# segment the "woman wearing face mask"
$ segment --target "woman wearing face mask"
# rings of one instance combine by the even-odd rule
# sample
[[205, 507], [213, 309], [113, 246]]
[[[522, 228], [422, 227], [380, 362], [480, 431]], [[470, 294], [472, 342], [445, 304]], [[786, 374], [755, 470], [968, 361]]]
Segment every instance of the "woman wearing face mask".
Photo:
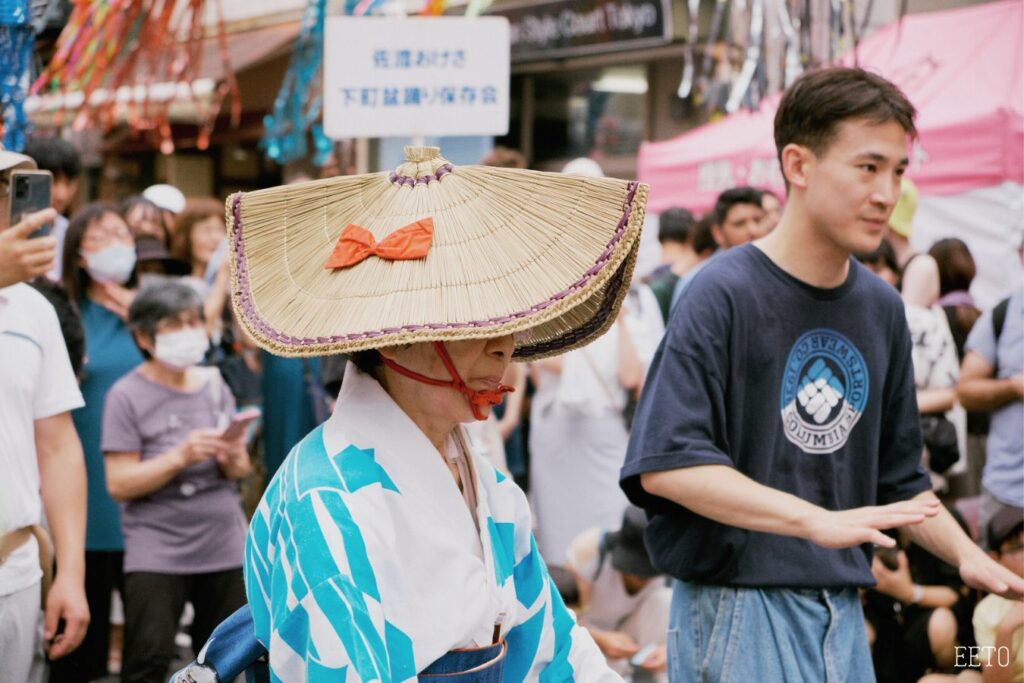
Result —
[[192, 635], [197, 651], [215, 625], [245, 602], [241, 568], [245, 528], [240, 501], [233, 482], [251, 470], [243, 434], [229, 441], [222, 436], [235, 410], [235, 399], [215, 368], [197, 367], [209, 347], [201, 300], [192, 287], [173, 281], [143, 288], [130, 307], [128, 322], [146, 361], [111, 387], [104, 408], [102, 442], [109, 493], [123, 504], [122, 523], [125, 540], [125, 645], [121, 681], [164, 681], [174, 653], [174, 636], [186, 600], [196, 607]]
[[80, 311], [86, 340], [86, 357], [80, 380], [85, 406], [71, 413], [86, 459], [88, 484], [86, 534], [86, 593], [92, 619], [82, 645], [67, 657], [53, 662], [51, 666], [52, 681], [85, 682], [106, 675], [109, 649], [111, 592], [122, 587], [123, 542], [119, 508], [107, 491], [100, 441], [103, 402], [111, 386], [143, 361], [124, 319], [133, 295], [135, 254], [133, 236], [114, 205], [95, 203], [82, 208], [70, 223], [65, 237], [62, 280], [71, 300]]

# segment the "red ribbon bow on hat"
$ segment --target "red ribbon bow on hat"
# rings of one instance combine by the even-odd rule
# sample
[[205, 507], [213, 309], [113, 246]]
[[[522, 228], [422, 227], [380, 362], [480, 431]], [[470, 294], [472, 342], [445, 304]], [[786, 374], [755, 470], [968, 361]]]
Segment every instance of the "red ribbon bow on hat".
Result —
[[427, 217], [398, 229], [387, 236], [378, 243], [368, 230], [355, 224], [348, 224], [342, 232], [329, 259], [323, 267], [328, 270], [346, 268], [358, 264], [372, 255], [389, 260], [411, 260], [425, 258], [429, 251], [432, 243], [434, 226], [432, 217]]

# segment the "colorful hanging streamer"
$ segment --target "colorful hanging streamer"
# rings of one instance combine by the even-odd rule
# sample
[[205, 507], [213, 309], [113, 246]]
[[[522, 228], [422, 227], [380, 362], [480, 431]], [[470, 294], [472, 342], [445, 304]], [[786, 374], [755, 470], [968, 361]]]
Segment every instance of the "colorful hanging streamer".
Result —
[[31, 68], [35, 42], [35, 34], [28, 0], [0, 0], [0, 87], [0, 139], [4, 148], [20, 152], [24, 147], [30, 126], [23, 108], [31, 75]]
[[[237, 126], [240, 119], [241, 105], [237, 82], [229, 60], [226, 34], [219, 0], [215, 0], [217, 24], [215, 37], [224, 75], [208, 103], [196, 94], [193, 84], [200, 76], [205, 35], [203, 21], [207, 11], [207, 0], [74, 0], [74, 7], [57, 41], [53, 59], [31, 88], [32, 94], [66, 95], [72, 92], [81, 92], [85, 103], [74, 113], [73, 126], [77, 129], [98, 126], [108, 132], [123, 115], [134, 130], [150, 135], [165, 154], [174, 150], [168, 111], [174, 97], [154, 99], [152, 87], [157, 84], [183, 84], [198, 113], [200, 131], [196, 146], [206, 148], [225, 98], [231, 97], [231, 124]], [[141, 100], [118, 101], [117, 89], [145, 85]], [[64, 110], [58, 118], [58, 124], [72, 112]]]
[[[269, 158], [280, 164], [303, 158], [307, 153], [307, 133], [312, 132], [315, 162], [322, 165], [331, 153], [331, 143], [318, 123], [322, 104], [322, 85], [320, 76], [322, 63], [324, 26], [326, 14], [326, 0], [310, 0], [304, 12], [300, 32], [294, 46], [285, 77], [274, 103], [272, 112], [264, 118], [265, 133], [261, 145]], [[350, 14], [359, 3], [354, 0], [346, 0], [345, 13]]]

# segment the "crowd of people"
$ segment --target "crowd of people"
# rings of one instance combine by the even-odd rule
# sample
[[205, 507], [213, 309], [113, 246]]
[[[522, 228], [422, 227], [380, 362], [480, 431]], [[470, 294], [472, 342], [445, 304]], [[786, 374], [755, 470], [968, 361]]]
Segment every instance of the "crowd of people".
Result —
[[[119, 667], [121, 681], [165, 681], [182, 642], [198, 652], [216, 626], [248, 602], [277, 675], [295, 663], [274, 657], [272, 642], [287, 642], [292, 657], [335, 662], [275, 622], [281, 589], [301, 601], [307, 590], [329, 616], [320, 587], [266, 586], [330, 558], [304, 557], [294, 528], [270, 538], [266, 526], [307, 477], [338, 477], [346, 496], [376, 477], [403, 493], [415, 478], [438, 475], [391, 463], [384, 474], [309, 474], [292, 461], [319, 448], [307, 437], [342, 413], [361, 419], [357, 399], [389, 415], [377, 383], [433, 439], [402, 400], [413, 392], [395, 379], [447, 376], [474, 408], [464, 417], [467, 445], [496, 469], [498, 485], [467, 485], [474, 468], [442, 434], [435, 440], [460, 488], [450, 506], [491, 501], [487, 536], [515, 540], [515, 553], [483, 553], [500, 578], [507, 572], [520, 599], [550, 580], [554, 593], [530, 609], [551, 610], [555, 633], [539, 632], [523, 671], [539, 670], [543, 647], [566, 648], [564, 680], [607, 680], [588, 649], [592, 642], [612, 670], [635, 681], [766, 680], [950, 680], [1009, 681], [1024, 677], [1024, 614], [1013, 577], [1024, 577], [1024, 287], [986, 311], [969, 294], [977, 267], [964, 241], [945, 238], [918, 254], [910, 240], [918, 196], [905, 171], [905, 137], [913, 134], [913, 109], [891, 85], [853, 69], [804, 79], [781, 103], [775, 133], [789, 196], [754, 187], [727, 188], [702, 217], [687, 209], [685, 196], [656, 220], [662, 261], [652, 272], [635, 274], [613, 319], [585, 345], [510, 366], [512, 338], [475, 352], [503, 359], [492, 413], [477, 415], [479, 393], [458, 378], [468, 341], [448, 342], [452, 358], [423, 373], [417, 344], [313, 358], [290, 358], [265, 351], [233, 310], [223, 202], [159, 185], [117, 203], [76, 204], [79, 163], [75, 149], [60, 139], [33, 139], [22, 156], [0, 150], [0, 175], [35, 166], [53, 173], [53, 208], [8, 227], [6, 207], [0, 214], [0, 463], [9, 473], [0, 508], [0, 680], [72, 682], [100, 679]], [[352, 535], [330, 503], [318, 499], [303, 523], [338, 523], [324, 538], [354, 553]], [[386, 590], [408, 591], [412, 567], [396, 566], [376, 579]], [[519, 153], [498, 147], [482, 164], [509, 170], [527, 167]], [[601, 166], [586, 158], [566, 166], [565, 174], [602, 181]], [[358, 561], [379, 566], [373, 558], [347, 558], [360, 591], [370, 593]], [[506, 476], [527, 492], [528, 511], [501, 485]], [[814, 118], [822, 92], [834, 97], [831, 119]], [[562, 602], [573, 608], [584, 636], [565, 625]], [[502, 609], [493, 630], [519, 645], [506, 623]], [[844, 209], [860, 224], [840, 233]], [[389, 656], [400, 644], [382, 630]]]

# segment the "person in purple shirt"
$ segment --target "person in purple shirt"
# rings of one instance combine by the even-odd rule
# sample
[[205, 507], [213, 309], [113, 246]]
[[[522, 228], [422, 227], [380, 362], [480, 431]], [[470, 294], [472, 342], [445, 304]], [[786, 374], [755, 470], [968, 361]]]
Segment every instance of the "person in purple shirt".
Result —
[[252, 470], [243, 435], [230, 441], [222, 436], [235, 410], [235, 399], [215, 368], [196, 368], [210, 345], [203, 318], [203, 302], [191, 287], [173, 281], [142, 289], [129, 308], [128, 322], [146, 362], [114, 384], [108, 393], [103, 418], [102, 443], [110, 496], [123, 504], [125, 637], [122, 682], [165, 681], [174, 652], [174, 639], [185, 602], [190, 601], [196, 610], [191, 635], [196, 645], [203, 643], [215, 626], [245, 602], [242, 568], [246, 524], [234, 481]]

